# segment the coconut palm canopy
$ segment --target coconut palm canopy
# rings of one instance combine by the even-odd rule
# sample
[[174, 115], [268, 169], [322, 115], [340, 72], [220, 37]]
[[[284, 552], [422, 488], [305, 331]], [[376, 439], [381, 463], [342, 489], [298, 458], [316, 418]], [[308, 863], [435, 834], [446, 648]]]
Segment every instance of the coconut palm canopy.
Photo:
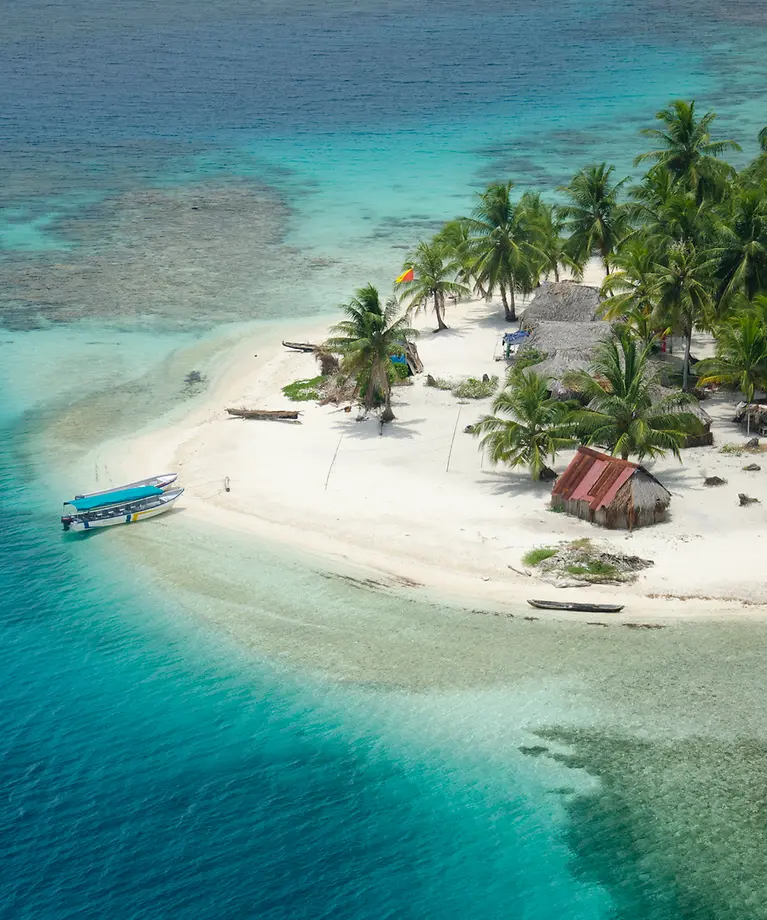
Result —
[[643, 135], [658, 142], [658, 148], [639, 155], [635, 160], [635, 166], [649, 160], [670, 173], [674, 180], [696, 194], [699, 200], [705, 197], [719, 197], [733, 168], [717, 158], [729, 150], [741, 150], [740, 146], [733, 140], [714, 140], [711, 136], [710, 129], [717, 115], [711, 111], [699, 118], [695, 115], [695, 101], [676, 100], [656, 114], [656, 119], [662, 124], [662, 128], [648, 128], [641, 130]]
[[547, 463], [556, 457], [557, 452], [571, 446], [573, 442], [567, 421], [567, 411], [565, 405], [549, 396], [549, 380], [531, 369], [513, 375], [509, 383], [493, 401], [493, 415], [484, 416], [474, 428], [474, 434], [481, 437], [481, 445], [493, 463], [504, 463], [513, 468], [523, 466], [528, 468], [533, 480], [554, 477]]
[[574, 413], [574, 422], [589, 444], [605, 448], [625, 459], [635, 454], [640, 459], [659, 456], [668, 451], [679, 457], [687, 435], [701, 431], [701, 422], [688, 408], [692, 398], [680, 392], [663, 395], [657, 378], [649, 363], [650, 350], [625, 328], [618, 328], [609, 339], [599, 345], [596, 355], [587, 370], [574, 371], [565, 378], [568, 384], [579, 391], [587, 407]]
[[396, 371], [392, 357], [406, 355], [408, 342], [418, 336], [418, 332], [411, 328], [397, 301], [393, 299], [382, 305], [377, 288], [369, 284], [357, 290], [355, 297], [342, 306], [346, 319], [332, 327], [331, 336], [324, 344], [324, 350], [341, 355], [341, 371], [356, 380], [355, 391], [367, 409], [384, 404], [386, 413], [391, 417], [391, 387]]
[[469, 293], [469, 288], [457, 279], [462, 268], [460, 261], [452, 253], [447, 245], [438, 240], [430, 242], [419, 240], [417, 247], [406, 259], [406, 264], [414, 270], [414, 279], [400, 284], [403, 298], [415, 312], [426, 308], [429, 303], [433, 307], [439, 331], [447, 328], [444, 320], [446, 296], [450, 295], [461, 296]]
[[479, 202], [471, 217], [461, 220], [469, 233], [469, 245], [473, 258], [471, 272], [479, 289], [491, 296], [497, 289], [501, 295], [506, 321], [516, 320], [515, 293], [530, 294], [538, 284], [542, 255], [536, 247], [536, 235], [533, 217], [524, 202], [515, 202], [510, 194], [514, 184], [510, 182], [490, 185], [479, 197]]

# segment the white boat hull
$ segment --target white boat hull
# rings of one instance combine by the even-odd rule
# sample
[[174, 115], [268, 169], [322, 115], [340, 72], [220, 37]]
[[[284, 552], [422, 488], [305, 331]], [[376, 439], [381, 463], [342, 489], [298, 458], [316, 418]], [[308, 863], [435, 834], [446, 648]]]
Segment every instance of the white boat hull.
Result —
[[100, 528], [139, 522], [166, 512], [171, 509], [184, 490], [178, 489], [159, 497], [159, 503], [143, 508], [135, 508], [136, 502], [133, 509], [128, 505], [121, 513], [102, 515], [93, 512], [77, 515], [66, 516], [61, 519], [66, 531], [80, 532], [89, 531]]

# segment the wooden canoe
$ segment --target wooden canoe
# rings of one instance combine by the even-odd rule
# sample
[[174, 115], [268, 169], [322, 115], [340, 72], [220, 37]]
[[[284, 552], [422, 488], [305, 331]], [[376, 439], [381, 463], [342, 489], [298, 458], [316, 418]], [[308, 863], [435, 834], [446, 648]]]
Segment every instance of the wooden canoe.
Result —
[[310, 343], [290, 342], [284, 341], [282, 343], [284, 347], [297, 351], [310, 353], [317, 350], [317, 346]]
[[623, 609], [624, 605], [610, 604], [596, 604], [552, 601], [528, 599], [528, 604], [533, 607], [540, 609], [562, 610], [580, 612], [607, 613], [618, 613]]
[[231, 416], [244, 419], [265, 420], [298, 421], [299, 417], [299, 412], [295, 410], [262, 410], [242, 408], [227, 408], [226, 410]]

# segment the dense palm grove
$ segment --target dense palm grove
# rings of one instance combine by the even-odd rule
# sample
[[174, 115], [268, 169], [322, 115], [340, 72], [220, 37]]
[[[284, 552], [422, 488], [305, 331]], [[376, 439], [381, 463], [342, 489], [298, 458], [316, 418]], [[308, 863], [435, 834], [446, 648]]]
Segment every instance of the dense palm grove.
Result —
[[[698, 384], [714, 383], [738, 388], [748, 401], [767, 384], [767, 127], [759, 135], [761, 154], [740, 172], [726, 162], [725, 154], [741, 149], [734, 141], [715, 137], [713, 112], [698, 116], [694, 102], [676, 101], [656, 115], [657, 126], [640, 132], [653, 148], [637, 156], [634, 164], [648, 169], [637, 181], [618, 177], [608, 163], [589, 165], [558, 190], [558, 203], [546, 203], [541, 194], [528, 191], [515, 196], [512, 182], [492, 184], [479, 195], [474, 213], [449, 221], [430, 241], [420, 240], [405, 262], [415, 276], [397, 287], [400, 303], [409, 310], [433, 309], [439, 331], [446, 328], [446, 300], [469, 292], [500, 297], [507, 321], [515, 321], [518, 298], [531, 294], [543, 278], [558, 280], [563, 269], [579, 280], [588, 259], [598, 257], [607, 275], [602, 287], [604, 316], [614, 324], [614, 339], [601, 349], [591, 370], [576, 381], [584, 400], [569, 414], [553, 405], [545, 384], [532, 370], [510, 373], [509, 390], [496, 399], [495, 413], [477, 427], [493, 457], [530, 468], [536, 479], [547, 470], [546, 459], [574, 439], [599, 445], [623, 456], [651, 456], [670, 450], [676, 453], [692, 423], [683, 399], [698, 374]], [[683, 340], [682, 395], [660, 399], [649, 357], [659, 341], [670, 334]], [[717, 345], [715, 357], [692, 366], [691, 341], [695, 329], [713, 332]], [[376, 385], [388, 407], [388, 377], [377, 370]]]

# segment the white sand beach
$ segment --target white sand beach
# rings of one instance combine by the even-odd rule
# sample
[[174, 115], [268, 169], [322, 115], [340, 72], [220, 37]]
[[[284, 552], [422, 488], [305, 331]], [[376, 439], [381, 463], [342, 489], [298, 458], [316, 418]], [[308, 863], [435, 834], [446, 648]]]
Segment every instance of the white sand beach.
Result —
[[[492, 467], [464, 428], [489, 411], [491, 400], [459, 400], [451, 393], [426, 386], [426, 373], [445, 378], [505, 374], [499, 338], [508, 328], [498, 304], [472, 301], [448, 309], [449, 330], [435, 336], [431, 316], [421, 316], [418, 346], [426, 371], [394, 392], [395, 423], [382, 427], [374, 416], [358, 422], [357, 411], [311, 403], [290, 404], [280, 389], [290, 381], [318, 374], [314, 357], [282, 348], [281, 339], [321, 342], [329, 326], [300, 323], [269, 328], [231, 349], [216, 380], [194, 410], [181, 421], [144, 434], [103, 444], [87, 456], [81, 475], [126, 482], [142, 471], [178, 470], [184, 487], [183, 513], [198, 520], [267, 539], [411, 587], [479, 606], [503, 606], [537, 596], [566, 600], [622, 600], [627, 617], [763, 615], [767, 610], [767, 583], [763, 567], [767, 513], [767, 471], [743, 472], [750, 458], [718, 452], [723, 443], [744, 443], [745, 434], [730, 421], [735, 399], [730, 393], [705, 402], [714, 424], [715, 447], [686, 449], [681, 466], [672, 456], [647, 466], [673, 493], [669, 521], [632, 532], [610, 531], [548, 509], [551, 484], [531, 482], [528, 472]], [[521, 558], [530, 548], [583, 537], [654, 561], [633, 585], [559, 589], [524, 574]], [[299, 408], [300, 424], [230, 419], [225, 407]], [[702, 479], [715, 474], [728, 481], [723, 487], [707, 488]], [[740, 508], [739, 491], [762, 502]], [[556, 472], [563, 472], [573, 452], [557, 457]]]

